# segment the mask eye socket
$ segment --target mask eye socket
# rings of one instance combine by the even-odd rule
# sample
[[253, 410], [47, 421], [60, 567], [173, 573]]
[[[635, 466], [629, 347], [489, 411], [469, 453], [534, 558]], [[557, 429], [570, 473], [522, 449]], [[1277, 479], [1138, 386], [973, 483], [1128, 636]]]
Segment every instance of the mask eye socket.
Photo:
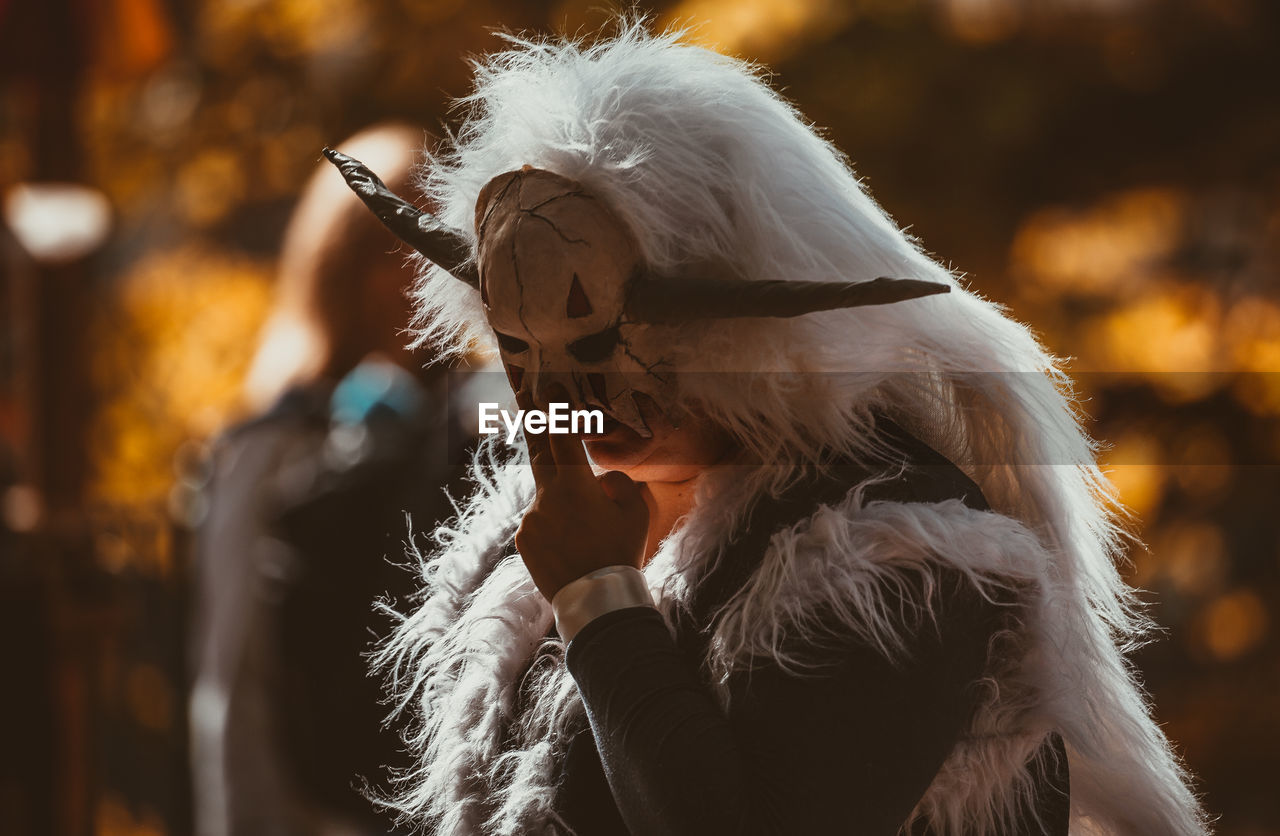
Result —
[[518, 354], [527, 351], [529, 347], [528, 343], [518, 338], [499, 332], [495, 331], [496, 338], [501, 349], [507, 353]]
[[568, 351], [577, 361], [585, 363], [593, 363], [602, 361], [611, 356], [620, 339], [620, 332], [618, 327], [614, 326], [594, 334], [576, 340], [567, 346]]

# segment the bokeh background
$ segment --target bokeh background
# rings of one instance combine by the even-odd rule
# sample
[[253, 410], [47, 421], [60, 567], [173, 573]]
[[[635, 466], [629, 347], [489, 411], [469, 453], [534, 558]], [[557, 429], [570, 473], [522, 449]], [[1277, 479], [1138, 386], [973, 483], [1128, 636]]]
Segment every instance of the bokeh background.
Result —
[[[0, 830], [14, 834], [182, 834], [191, 830], [184, 688], [190, 528], [200, 523], [203, 446], [245, 409], [240, 388], [271, 294], [277, 248], [291, 205], [323, 147], [374, 121], [396, 117], [438, 134], [451, 116], [448, 99], [468, 92], [467, 56], [500, 47], [494, 29], [592, 30], [608, 16], [598, 0], [0, 0], [0, 300], [0, 610], [5, 684], [0, 690]], [[649, 6], [659, 24], [693, 22], [695, 40], [770, 65], [775, 83], [848, 154], [880, 203], [932, 251], [1033, 328], [1074, 373], [1103, 459], [1148, 548], [1135, 546], [1128, 571], [1164, 632], [1136, 655], [1162, 723], [1193, 771], [1224, 836], [1280, 834], [1280, 155], [1280, 5], [1268, 0], [691, 0]]]

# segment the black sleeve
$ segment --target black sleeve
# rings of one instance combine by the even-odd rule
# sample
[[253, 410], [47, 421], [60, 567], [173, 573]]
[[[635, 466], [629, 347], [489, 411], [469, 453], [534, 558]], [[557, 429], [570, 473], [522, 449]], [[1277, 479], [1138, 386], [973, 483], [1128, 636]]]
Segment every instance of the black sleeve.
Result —
[[690, 660], [682, 656], [658, 612], [645, 607], [617, 611], [590, 622], [568, 647], [567, 664], [581, 691], [608, 781], [623, 819], [632, 834], [857, 834], [894, 836], [950, 752], [973, 710], [972, 683], [981, 675], [995, 607], [959, 584], [950, 584], [936, 623], [925, 617], [911, 641], [911, 662], [895, 668], [874, 650], [847, 642], [824, 668], [798, 676], [767, 664], [731, 679], [729, 714], [722, 711]]

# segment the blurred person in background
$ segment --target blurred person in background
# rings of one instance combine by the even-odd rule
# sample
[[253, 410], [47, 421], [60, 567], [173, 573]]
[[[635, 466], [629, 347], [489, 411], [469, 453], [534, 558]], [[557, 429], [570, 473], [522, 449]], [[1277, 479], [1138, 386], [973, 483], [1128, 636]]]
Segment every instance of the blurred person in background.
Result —
[[[380, 728], [385, 711], [378, 681], [368, 676], [364, 653], [373, 634], [387, 632], [374, 610], [379, 598], [403, 592], [411, 577], [387, 558], [403, 556], [407, 515], [417, 531], [429, 531], [450, 509], [443, 486], [456, 475], [467, 441], [450, 397], [444, 367], [403, 348], [399, 333], [407, 322], [409, 272], [392, 256], [397, 244], [346, 190], [339, 175], [326, 167], [311, 178], [292, 217], [282, 246], [277, 300], [246, 383], [247, 397], [259, 414], [225, 432], [212, 448], [208, 512], [195, 543], [194, 683], [190, 701], [196, 828], [199, 834], [387, 833], [362, 789], [397, 761], [397, 736]], [[384, 125], [361, 132], [342, 147], [375, 158], [392, 181], [406, 186], [423, 132], [403, 125]]]

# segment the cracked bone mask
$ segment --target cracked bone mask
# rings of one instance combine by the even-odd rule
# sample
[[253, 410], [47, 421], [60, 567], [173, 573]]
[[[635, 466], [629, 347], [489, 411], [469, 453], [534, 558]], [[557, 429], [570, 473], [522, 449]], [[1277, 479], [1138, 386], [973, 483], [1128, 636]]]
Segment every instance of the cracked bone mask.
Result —
[[674, 376], [655, 339], [653, 327], [629, 322], [623, 316], [626, 283], [641, 270], [642, 260], [632, 232], [604, 204], [573, 181], [547, 171], [528, 167], [493, 178], [483, 189], [476, 204], [476, 223], [481, 297], [513, 389], [528, 394], [539, 407], [548, 403], [548, 390], [558, 383], [568, 392], [574, 408], [599, 408], [643, 437], [652, 437], [644, 415], [672, 411], [675, 393]]

